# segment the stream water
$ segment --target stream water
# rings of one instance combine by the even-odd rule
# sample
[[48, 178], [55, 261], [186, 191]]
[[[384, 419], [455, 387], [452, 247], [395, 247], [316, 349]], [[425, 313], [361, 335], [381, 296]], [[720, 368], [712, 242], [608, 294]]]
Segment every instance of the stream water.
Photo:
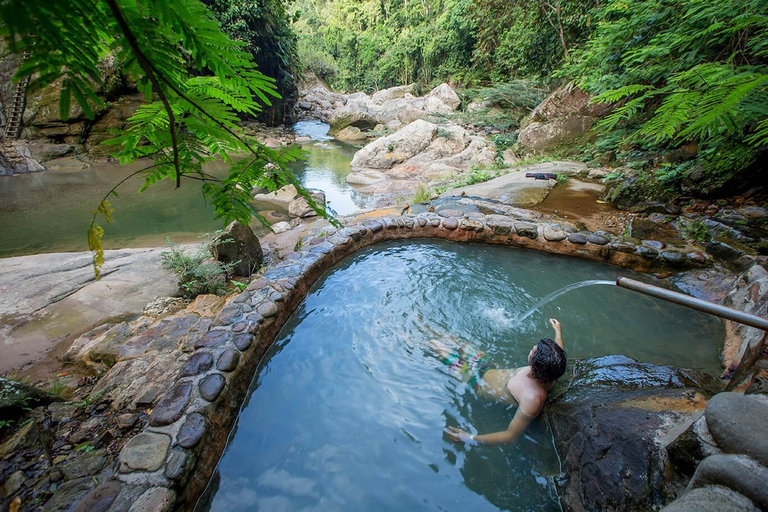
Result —
[[[86, 233], [94, 210], [103, 196], [119, 181], [147, 164], [143, 162], [132, 166], [121, 166], [115, 163], [100, 163], [87, 169], [64, 171], [48, 171], [0, 178], [0, 257], [49, 252], [88, 251]], [[197, 182], [184, 182], [178, 190], [171, 181], [160, 182], [139, 194], [140, 178], [131, 178], [119, 189], [119, 197], [109, 199], [115, 208], [114, 221], [105, 226], [104, 248], [149, 247], [163, 246], [167, 237], [178, 243], [196, 241], [200, 234], [223, 228], [221, 220], [214, 220], [212, 208], [203, 197]], [[327, 137], [328, 125], [310, 121], [295, 124], [297, 134], [311, 136], [313, 140], [301, 146], [307, 153], [307, 160], [293, 164], [292, 170], [306, 187], [324, 190], [329, 206], [340, 215], [351, 213], [365, 204], [365, 197], [355, 192], [344, 180], [356, 148]], [[274, 222], [287, 219], [287, 212], [277, 211], [270, 205], [256, 205], [268, 211], [266, 217]], [[206, 170], [217, 176], [225, 175], [226, 167], [213, 165]], [[250, 225], [258, 235], [267, 232], [257, 221]]]
[[448, 424], [483, 433], [505, 429], [515, 411], [481, 400], [437, 359], [428, 340], [437, 337], [448, 343], [463, 339], [490, 355], [499, 368], [521, 366], [538, 338], [554, 334], [546, 319], [556, 316], [562, 323], [566, 349], [572, 359], [620, 353], [643, 361], [717, 371], [719, 364], [717, 350], [723, 339], [722, 325], [716, 318], [612, 286], [583, 286], [551, 299], [519, 322], [525, 312], [565, 284], [589, 280], [614, 281], [620, 274], [651, 282], [652, 278], [594, 262], [506, 247], [436, 241], [404, 241], [372, 246], [347, 258], [320, 278], [280, 333], [262, 363], [206, 493], [198, 505], [197, 511], [272, 511], [513, 510], [560, 511], [552, 479], [560, 471], [546, 422], [538, 419], [518, 442], [509, 446], [465, 448], [448, 441], [441, 432]]

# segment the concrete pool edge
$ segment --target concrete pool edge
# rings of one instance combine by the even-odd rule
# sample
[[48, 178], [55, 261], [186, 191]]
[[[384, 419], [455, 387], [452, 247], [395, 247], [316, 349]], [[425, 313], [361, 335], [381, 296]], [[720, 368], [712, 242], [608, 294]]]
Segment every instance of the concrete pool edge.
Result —
[[712, 258], [690, 246], [660, 251], [646, 245], [628, 243], [618, 237], [604, 233], [574, 232], [556, 221], [483, 214], [450, 215], [443, 211], [442, 216], [431, 213], [370, 219], [311, 240], [307, 246], [291, 254], [250, 284], [247, 290], [234, 298], [218, 315], [208, 331], [199, 336], [191, 359], [206, 358], [216, 362], [203, 371], [182, 371], [172, 382], [170, 389], [152, 411], [149, 426], [124, 446], [115, 478], [121, 485], [120, 492], [159, 506], [155, 511], [191, 507], [206, 487], [224, 448], [261, 358], [314, 282], [327, 270], [347, 256], [374, 243], [413, 238], [438, 238], [461, 242], [479, 242], [528, 248], [600, 261], [635, 270], [667, 273], [709, 265]]

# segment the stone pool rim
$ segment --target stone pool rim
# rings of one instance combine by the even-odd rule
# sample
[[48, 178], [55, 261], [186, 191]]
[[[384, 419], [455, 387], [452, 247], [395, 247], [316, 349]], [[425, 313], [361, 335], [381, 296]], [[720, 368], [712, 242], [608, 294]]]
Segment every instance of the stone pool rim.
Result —
[[382, 242], [409, 239], [443, 239], [458, 242], [483, 243], [514, 246], [598, 261], [642, 272], [654, 271], [666, 274], [712, 264], [712, 257], [692, 246], [668, 247], [662, 251], [604, 232], [577, 231], [569, 222], [542, 216], [534, 212], [520, 210], [508, 215], [490, 215], [452, 211], [370, 218], [338, 230], [329, 229], [325, 235], [313, 239], [298, 251], [291, 253], [250, 284], [245, 291], [234, 297], [216, 317], [208, 331], [200, 334], [194, 345], [195, 351], [150, 415], [148, 426], [123, 446], [114, 479], [95, 488], [90, 493], [99, 494], [101, 487], [119, 482], [121, 495], [137, 497], [132, 501], [152, 503], [154, 510], [192, 509], [208, 485], [226, 445], [261, 359], [293, 312], [306, 297], [311, 286], [329, 269], [346, 257], [365, 247]]

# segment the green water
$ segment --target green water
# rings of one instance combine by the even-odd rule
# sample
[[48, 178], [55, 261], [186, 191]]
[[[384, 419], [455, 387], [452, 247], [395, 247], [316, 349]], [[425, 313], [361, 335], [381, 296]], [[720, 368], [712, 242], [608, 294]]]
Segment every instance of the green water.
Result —
[[[94, 210], [107, 192], [125, 177], [149, 163], [143, 162], [135, 165], [123, 167], [115, 163], [101, 163], [87, 169], [68, 171], [48, 171], [0, 178], [0, 257], [52, 252], [88, 251], [86, 233]], [[224, 228], [222, 220], [214, 220], [213, 209], [202, 195], [199, 182], [188, 180], [177, 190], [173, 181], [160, 182], [141, 193], [137, 192], [143, 181], [137, 177], [130, 179], [118, 189], [119, 197], [109, 199], [115, 210], [113, 223], [105, 225], [104, 245], [106, 249], [163, 246], [167, 236], [177, 243], [197, 241], [200, 234]], [[365, 197], [354, 192], [344, 180], [356, 148], [330, 139], [323, 131], [327, 132], [327, 125], [315, 122], [297, 123], [297, 133], [307, 132], [314, 140], [301, 146], [307, 153], [307, 161], [292, 163], [292, 171], [305, 186], [326, 191], [329, 206], [340, 215], [350, 213], [365, 204]], [[268, 205], [257, 205], [272, 223], [287, 219], [287, 213]], [[224, 177], [227, 169], [222, 165], [207, 167], [207, 172]], [[257, 222], [250, 224], [258, 236], [268, 231]]]
[[499, 367], [521, 366], [538, 338], [554, 334], [546, 320], [553, 316], [561, 320], [568, 357], [581, 358], [621, 353], [644, 361], [717, 371], [717, 349], [723, 338], [721, 322], [709, 316], [614, 287], [599, 286], [576, 289], [554, 300], [519, 324], [514, 321], [544, 296], [568, 284], [589, 279], [611, 279], [624, 275], [647, 281], [648, 277], [593, 262], [504, 247], [430, 241], [379, 244], [349, 257], [323, 276], [280, 333], [262, 364], [199, 510], [235, 512], [249, 510], [289, 511], [302, 510], [342, 511], [447, 510], [457, 511], [560, 510], [551, 479], [560, 472], [549, 429], [541, 418], [513, 445], [501, 447], [480, 446], [467, 449], [448, 441], [441, 432], [449, 424], [484, 433], [504, 429], [515, 411], [484, 401], [446, 371], [429, 348], [429, 338], [456, 336], [491, 354]]

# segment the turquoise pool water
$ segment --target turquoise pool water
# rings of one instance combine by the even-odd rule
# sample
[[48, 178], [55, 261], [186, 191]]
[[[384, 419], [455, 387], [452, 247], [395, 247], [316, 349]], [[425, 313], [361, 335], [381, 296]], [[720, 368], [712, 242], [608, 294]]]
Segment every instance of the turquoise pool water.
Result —
[[553, 335], [546, 319], [555, 316], [562, 322], [568, 357], [582, 358], [621, 353], [644, 361], [717, 371], [717, 349], [724, 336], [720, 320], [612, 286], [587, 287], [568, 292], [519, 324], [514, 320], [544, 296], [576, 281], [631, 276], [648, 281], [648, 277], [592, 262], [506, 247], [436, 241], [406, 241], [372, 246], [348, 258], [321, 277], [286, 325], [263, 360], [224, 453], [197, 510], [231, 512], [249, 510], [290, 511], [306, 510], [349, 511], [438, 510], [442, 511], [559, 510], [552, 479], [560, 470], [546, 421], [539, 418], [519, 441], [511, 446], [466, 448], [449, 442], [441, 431], [450, 424], [481, 432], [505, 429], [515, 411], [480, 399], [436, 360], [428, 342], [429, 338], [456, 336], [491, 354], [499, 367], [522, 366], [531, 347], [540, 337]]

